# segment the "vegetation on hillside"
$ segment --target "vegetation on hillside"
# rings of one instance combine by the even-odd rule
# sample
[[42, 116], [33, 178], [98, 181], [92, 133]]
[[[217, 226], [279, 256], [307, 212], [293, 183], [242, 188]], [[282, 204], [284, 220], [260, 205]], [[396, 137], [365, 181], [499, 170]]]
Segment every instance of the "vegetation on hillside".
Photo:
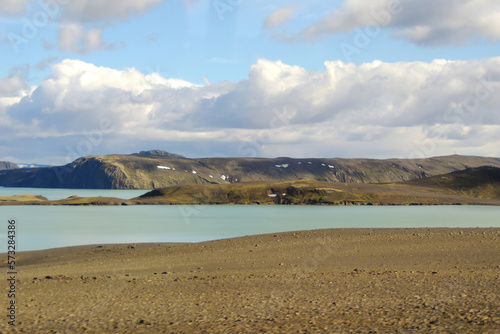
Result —
[[409, 181], [408, 184], [417, 185], [443, 189], [448, 189], [458, 194], [465, 196], [481, 198], [493, 198], [500, 199], [500, 168], [492, 167], [479, 167], [477, 168], [470, 168], [460, 171], [453, 172], [445, 175], [441, 175], [418, 180]]

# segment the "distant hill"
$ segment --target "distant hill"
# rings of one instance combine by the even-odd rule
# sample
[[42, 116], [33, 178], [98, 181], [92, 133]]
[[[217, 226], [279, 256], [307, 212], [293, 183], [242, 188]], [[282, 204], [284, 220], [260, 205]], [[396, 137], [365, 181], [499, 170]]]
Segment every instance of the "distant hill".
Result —
[[0, 186], [23, 187], [72, 188], [103, 189], [150, 189], [166, 187], [172, 185], [197, 184], [225, 184], [241, 182], [276, 182], [306, 180], [329, 182], [361, 184], [366, 183], [391, 183], [419, 179], [474, 167], [487, 166], [500, 167], [500, 158], [494, 158], [467, 156], [449, 156], [424, 159], [388, 159], [384, 160], [364, 159], [319, 158], [309, 159], [275, 158], [213, 158], [193, 159], [159, 155], [131, 154], [133, 155], [111, 155], [80, 158], [65, 166], [55, 167], [6, 170], [0, 171]]
[[20, 168], [38, 168], [51, 167], [51, 165], [35, 164], [18, 164], [16, 165]]
[[[130, 200], [128, 204], [292, 204], [355, 205], [469, 205], [473, 204], [492, 205], [500, 205], [500, 198], [477, 198], [460, 195], [446, 189], [418, 186], [405, 183], [389, 184], [366, 184], [336, 183], [305, 180], [301, 181], [275, 182], [256, 182], [210, 185], [177, 185], [153, 190], [137, 198]], [[80, 201], [88, 202], [88, 199]]]
[[417, 180], [408, 181], [407, 184], [424, 186], [450, 190], [458, 194], [471, 197], [500, 199], [500, 168], [495, 167], [483, 166], [484, 167], [468, 168], [464, 170], [453, 172], [448, 174], [435, 176]]
[[176, 154], [161, 150], [150, 150], [148, 151], [143, 151], [139, 152], [139, 155], [156, 156], [177, 157], [175, 158], [185, 158], [184, 156]]
[[8, 162], [0, 161], [0, 170], [4, 170], [15, 169], [20, 168], [17, 165], [11, 162]]

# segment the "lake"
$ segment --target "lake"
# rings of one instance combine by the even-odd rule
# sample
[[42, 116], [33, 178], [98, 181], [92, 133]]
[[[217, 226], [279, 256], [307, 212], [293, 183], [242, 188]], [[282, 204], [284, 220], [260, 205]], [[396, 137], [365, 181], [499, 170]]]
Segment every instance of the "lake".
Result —
[[[267, 233], [326, 228], [381, 228], [472, 227], [500, 227], [500, 207], [478, 206], [285, 206], [225, 205], [210, 206], [196, 205], [192, 206], [78, 206], [74, 207], [58, 206], [0, 206], [0, 218], [4, 221], [0, 237], [0, 252], [6, 252], [7, 219], [15, 218], [17, 222], [17, 242], [18, 250], [35, 250], [77, 245], [116, 243], [162, 242], [195, 242]], [[86, 194], [130, 198], [141, 194], [146, 191], [110, 190], [58, 190], [28, 189], [1, 188], [0, 192], [11, 191], [40, 194], [49, 197], [62, 195], [65, 197]]]

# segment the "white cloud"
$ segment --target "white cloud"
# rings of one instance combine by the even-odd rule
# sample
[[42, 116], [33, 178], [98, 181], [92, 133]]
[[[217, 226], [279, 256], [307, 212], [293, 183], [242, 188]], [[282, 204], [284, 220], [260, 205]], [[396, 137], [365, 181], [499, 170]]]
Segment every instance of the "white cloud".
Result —
[[22, 77], [18, 75], [12, 75], [5, 78], [0, 78], [0, 97], [17, 97], [23, 95], [29, 88], [28, 84], [24, 81]]
[[[379, 61], [358, 65], [334, 61], [325, 62], [325, 70], [311, 71], [277, 61], [261, 59], [250, 68], [249, 79], [233, 83], [225, 82], [197, 85], [182, 80], [165, 78], [156, 73], [146, 75], [134, 69], [117, 70], [74, 60], [65, 60], [52, 66], [52, 75], [43, 80], [38, 87], [26, 88], [17, 78], [0, 79], [0, 87], [11, 100], [4, 100], [3, 124], [10, 127], [0, 135], [20, 139], [28, 137], [61, 138], [61, 145], [66, 145], [66, 136], [83, 136], [102, 127], [102, 122], [112, 125], [107, 141], [108, 145], [122, 145], [132, 142], [152, 143], [183, 142], [187, 145], [221, 147], [231, 155], [339, 156], [410, 156], [416, 149], [420, 155], [459, 153], [500, 155], [500, 115], [497, 110], [500, 103], [500, 57], [481, 60], [385, 63]], [[18, 89], [8, 90], [17, 85]]]
[[113, 19], [127, 20], [131, 16], [141, 14], [165, 1], [163, 0], [109, 0], [105, 1], [97, 0], [70, 0], [63, 7], [65, 18], [77, 21], [103, 21]]
[[353, 0], [345, 0], [341, 6], [319, 21], [305, 28], [301, 33], [303, 39], [314, 39], [327, 35], [369, 26], [374, 27], [389, 27], [393, 32], [393, 36], [406, 39], [416, 44], [423, 45], [448, 45], [461, 46], [473, 39], [481, 39], [485, 38], [495, 42], [500, 40], [500, 3], [496, 0], [464, 0], [452, 6], [448, 0], [410, 0], [406, 1], [394, 0], [373, 0], [369, 1]]
[[[165, 1], [166, 0], [109, 0], [105, 1], [97, 0], [58, 0], [51, 2], [46, 0], [38, 2], [50, 10], [59, 9], [63, 11], [63, 19], [67, 21], [81, 22], [115, 20], [113, 19], [123, 20], [127, 20], [130, 16], [139, 15], [151, 9]], [[0, 15], [20, 15], [26, 12], [28, 4], [36, 1], [33, 0], [0, 0]]]
[[10, 131], [5, 131], [6, 128], [12, 126], [12, 120], [7, 114], [7, 108], [20, 102], [22, 98], [30, 94], [31, 89], [22, 77], [18, 75], [11, 75], [4, 78], [0, 78], [0, 129], [2, 129], [4, 133], [4, 138], [8, 135]]
[[51, 57], [45, 58], [41, 60], [36, 64], [36, 68], [41, 71], [45, 70], [47, 68], [58, 60], [58, 57], [54, 56], [55, 57]]
[[278, 27], [283, 25], [290, 20], [291, 15], [297, 11], [298, 7], [283, 7], [285, 8], [280, 8], [268, 15], [263, 24], [264, 29], [265, 28], [269, 28]]
[[0, 0], [0, 16], [5, 15], [19, 15], [23, 14], [25, 10], [28, 3], [32, 1], [33, 0]]
[[62, 17], [64, 21], [59, 24], [59, 46], [61, 50], [76, 52], [82, 54], [100, 50], [112, 50], [116, 48], [116, 43], [106, 43], [103, 39], [103, 27], [98, 27], [84, 28], [84, 23], [93, 22], [98, 22], [104, 24], [112, 24], [118, 21], [128, 20], [129, 16], [139, 15], [149, 10], [163, 2], [165, 0], [110, 0], [106, 1], [96, 0], [72, 0], [61, 6], [62, 10]]
[[[48, 1], [20, 0], [0, 0], [0, 16], [5, 15], [9, 16], [25, 14], [29, 18], [31, 14], [28, 15], [28, 6], [32, 1], [40, 14], [48, 14], [50, 21], [57, 23], [59, 30], [59, 41], [58, 45], [61, 50], [75, 52], [82, 54], [99, 50], [111, 50], [115, 48], [115, 44], [110, 44], [103, 41], [103, 27], [115, 24], [119, 21], [126, 21], [132, 16], [141, 14], [151, 9], [160, 4], [166, 0], [110, 0], [106, 1], [94, 0]], [[43, 46], [47, 49], [57, 47], [52, 43], [45, 41]], [[88, 28], [89, 23], [95, 26]], [[97, 27], [94, 25], [101, 25]]]
[[112, 44], [106, 43], [103, 39], [102, 32], [102, 28], [94, 27], [86, 30], [82, 24], [76, 23], [61, 23], [59, 26], [59, 47], [64, 51], [69, 51], [83, 54], [94, 51], [101, 50], [111, 50], [116, 47]]

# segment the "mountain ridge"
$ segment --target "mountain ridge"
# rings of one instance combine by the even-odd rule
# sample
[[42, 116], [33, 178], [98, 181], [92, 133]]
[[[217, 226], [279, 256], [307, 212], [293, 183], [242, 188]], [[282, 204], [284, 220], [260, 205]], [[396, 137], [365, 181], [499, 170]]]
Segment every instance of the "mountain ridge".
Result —
[[309, 158], [305, 159], [289, 158], [182, 158], [169, 156], [133, 154], [129, 155], [113, 155], [82, 157], [64, 166], [41, 168], [6, 170], [0, 171], [0, 186], [20, 187], [69, 188], [92, 189], [154, 189], [173, 185], [196, 184], [226, 184], [238, 182], [277, 182], [301, 180], [341, 183], [393, 183], [419, 179], [474, 167], [487, 166], [500, 167], [500, 158], [465, 156], [449, 156], [420, 159], [355, 159], [333, 158]]

